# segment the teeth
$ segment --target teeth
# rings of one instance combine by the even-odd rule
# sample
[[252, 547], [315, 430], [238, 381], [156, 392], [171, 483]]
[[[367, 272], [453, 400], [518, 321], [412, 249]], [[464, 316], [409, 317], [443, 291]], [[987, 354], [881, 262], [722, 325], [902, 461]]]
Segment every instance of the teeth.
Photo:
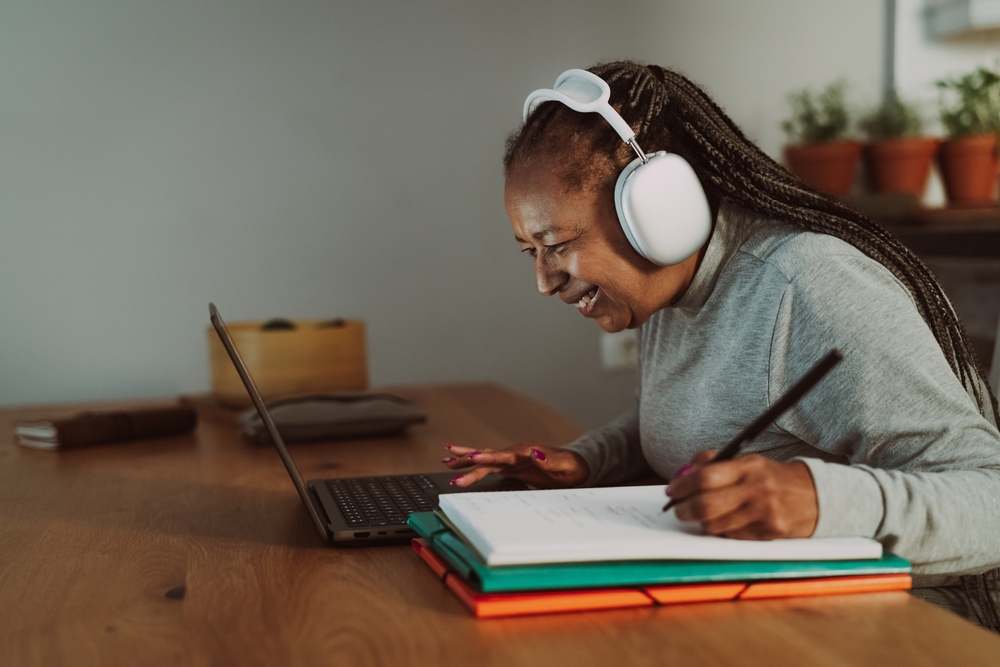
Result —
[[579, 300], [577, 304], [578, 308], [586, 308], [596, 295], [597, 290], [596, 286], [595, 288], [586, 294]]

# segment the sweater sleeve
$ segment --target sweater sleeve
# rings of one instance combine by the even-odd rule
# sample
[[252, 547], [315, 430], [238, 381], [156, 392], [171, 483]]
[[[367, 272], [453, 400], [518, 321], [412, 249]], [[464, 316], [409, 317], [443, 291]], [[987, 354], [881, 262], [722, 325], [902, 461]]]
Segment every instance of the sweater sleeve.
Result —
[[777, 426], [849, 465], [808, 458], [802, 459], [809, 468], [818, 494], [819, 516], [815, 536], [870, 536], [913, 563], [915, 574], [972, 574], [1000, 565], [1000, 433], [981, 414], [952, 369], [905, 287], [883, 266], [865, 257], [845, 256], [826, 257], [791, 279], [781, 300], [771, 346], [768, 391], [772, 402], [832, 347], [843, 351], [844, 361], [794, 408], [778, 421]]
[[611, 485], [653, 474], [641, 450], [639, 434], [638, 399], [632, 408], [602, 428], [589, 432], [566, 447], [576, 452], [589, 464], [591, 474], [585, 486]]

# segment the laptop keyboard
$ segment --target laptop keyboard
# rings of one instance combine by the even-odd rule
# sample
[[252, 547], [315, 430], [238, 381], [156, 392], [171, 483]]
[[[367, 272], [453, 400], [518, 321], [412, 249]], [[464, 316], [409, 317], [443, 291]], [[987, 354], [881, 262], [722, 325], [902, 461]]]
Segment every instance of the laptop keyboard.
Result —
[[409, 514], [418, 511], [430, 511], [436, 508], [436, 502], [427, 492], [436, 488], [433, 482], [423, 474], [411, 476], [375, 477], [355, 479], [338, 479], [326, 480], [327, 486], [350, 527], [404, 525]]

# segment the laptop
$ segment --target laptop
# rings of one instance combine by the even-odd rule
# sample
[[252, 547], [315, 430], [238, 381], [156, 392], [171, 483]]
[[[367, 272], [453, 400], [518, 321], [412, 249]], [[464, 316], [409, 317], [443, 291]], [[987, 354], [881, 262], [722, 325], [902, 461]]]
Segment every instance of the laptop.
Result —
[[471, 486], [460, 489], [448, 483], [457, 474], [453, 471], [409, 475], [377, 476], [357, 478], [314, 479], [304, 482], [249, 373], [239, 354], [215, 305], [210, 302], [209, 309], [212, 323], [250, 396], [313, 522], [324, 540], [332, 546], [363, 546], [407, 542], [417, 534], [406, 525], [406, 519], [412, 512], [436, 510], [438, 506], [438, 496], [445, 493], [527, 489], [523, 483], [493, 473]]

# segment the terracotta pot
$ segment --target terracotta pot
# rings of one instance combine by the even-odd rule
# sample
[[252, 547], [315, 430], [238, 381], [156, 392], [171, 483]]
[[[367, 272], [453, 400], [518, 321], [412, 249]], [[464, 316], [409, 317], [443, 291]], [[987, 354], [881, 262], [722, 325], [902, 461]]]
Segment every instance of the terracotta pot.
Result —
[[852, 141], [839, 141], [810, 144], [794, 144], [785, 146], [784, 155], [790, 170], [805, 183], [829, 194], [846, 197], [852, 187], [854, 170], [861, 150], [860, 144]]
[[879, 140], [866, 145], [864, 152], [870, 186], [873, 191], [880, 193], [910, 193], [920, 198], [925, 191], [932, 161], [940, 143], [939, 139], [924, 137]]
[[965, 205], [988, 204], [996, 200], [996, 191], [999, 163], [997, 156], [997, 137], [994, 133], [962, 137], [944, 142], [939, 153], [939, 162], [949, 202], [953, 204]]

